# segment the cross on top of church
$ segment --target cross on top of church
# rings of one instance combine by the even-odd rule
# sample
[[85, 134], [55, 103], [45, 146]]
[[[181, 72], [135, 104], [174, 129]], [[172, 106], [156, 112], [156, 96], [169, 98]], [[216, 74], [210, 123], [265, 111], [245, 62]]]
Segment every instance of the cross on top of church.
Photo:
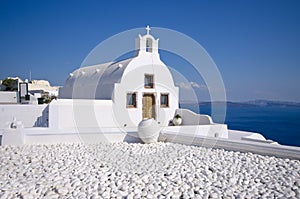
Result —
[[146, 28], [147, 34], [148, 36], [150, 31], [151, 30], [148, 24]]

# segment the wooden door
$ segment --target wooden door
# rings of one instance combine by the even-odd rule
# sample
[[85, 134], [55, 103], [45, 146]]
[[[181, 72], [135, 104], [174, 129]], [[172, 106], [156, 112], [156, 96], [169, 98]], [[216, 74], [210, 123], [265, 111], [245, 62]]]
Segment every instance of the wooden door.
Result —
[[143, 99], [142, 104], [143, 102], [142, 115], [143, 119], [148, 118], [154, 118], [155, 120], [155, 96], [152, 94], [145, 94], [143, 95]]

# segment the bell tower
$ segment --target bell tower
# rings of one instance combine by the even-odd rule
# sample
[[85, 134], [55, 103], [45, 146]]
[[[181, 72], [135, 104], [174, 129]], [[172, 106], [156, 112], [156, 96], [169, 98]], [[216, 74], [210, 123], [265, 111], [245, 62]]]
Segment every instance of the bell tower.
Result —
[[150, 29], [149, 25], [145, 28], [146, 30], [146, 34], [142, 36], [139, 33], [139, 35], [135, 42], [135, 48], [137, 52], [137, 55], [144, 54], [158, 54], [158, 43], [159, 39], [155, 39], [150, 33], [151, 27]]

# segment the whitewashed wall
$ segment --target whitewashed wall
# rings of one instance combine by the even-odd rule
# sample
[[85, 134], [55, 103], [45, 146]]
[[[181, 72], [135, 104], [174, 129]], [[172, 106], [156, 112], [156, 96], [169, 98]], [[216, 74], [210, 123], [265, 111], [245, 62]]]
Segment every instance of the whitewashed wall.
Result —
[[93, 129], [101, 127], [105, 128], [106, 127], [116, 127], [113, 114], [112, 107], [112, 100], [87, 100], [57, 99], [59, 100], [52, 101], [49, 106], [49, 128], [54, 129]]
[[4, 105], [0, 105], [0, 129], [3, 129], [7, 127], [7, 123], [11, 122], [13, 121], [13, 117], [17, 117], [16, 118], [17, 121], [21, 121], [23, 123], [24, 127], [32, 127], [37, 126], [44, 127], [48, 126], [48, 105], [45, 104], [41, 105], [27, 105], [15, 104], [17, 105], [11, 104], [6, 104]]
[[[167, 126], [169, 122], [173, 117], [176, 109], [178, 109], [178, 101], [179, 89], [174, 84], [173, 79], [170, 72], [163, 62], [160, 60], [158, 55], [154, 55], [150, 53], [146, 53], [142, 56], [136, 57], [129, 64], [124, 72], [120, 83], [115, 85], [115, 90], [113, 98], [114, 106], [113, 104], [114, 113], [119, 113], [115, 115], [120, 126], [136, 127], [142, 119], [142, 99], [144, 93], [149, 93], [154, 94], [155, 98], [155, 105], [156, 119], [158, 123], [162, 126]], [[137, 92], [137, 108], [126, 108], [126, 94], [129, 92]], [[145, 74], [149, 74], [154, 75], [154, 88], [150, 89], [144, 87], [144, 82]], [[168, 93], [169, 95], [169, 107], [165, 108], [160, 106], [160, 97], [163, 92], [163, 94]]]
[[18, 103], [18, 92], [14, 91], [0, 91], [0, 105], [1, 103], [5, 104], [3, 103], [8, 104], [14, 104]]

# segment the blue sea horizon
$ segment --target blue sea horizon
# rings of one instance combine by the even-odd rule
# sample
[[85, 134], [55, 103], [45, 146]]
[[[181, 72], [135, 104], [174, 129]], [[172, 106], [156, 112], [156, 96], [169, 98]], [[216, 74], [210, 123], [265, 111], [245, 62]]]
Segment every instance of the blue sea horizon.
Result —
[[[300, 107], [297, 106], [293, 107], [273, 106], [275, 107], [263, 106], [227, 106], [225, 122], [228, 126], [228, 129], [235, 130], [240, 130], [261, 133], [266, 139], [270, 139], [284, 145], [296, 146], [300, 147]], [[207, 104], [202, 105], [180, 104], [181, 108], [185, 108], [190, 109], [198, 113], [211, 115], [211, 106]], [[222, 122], [217, 116], [213, 117], [215, 123]]]

